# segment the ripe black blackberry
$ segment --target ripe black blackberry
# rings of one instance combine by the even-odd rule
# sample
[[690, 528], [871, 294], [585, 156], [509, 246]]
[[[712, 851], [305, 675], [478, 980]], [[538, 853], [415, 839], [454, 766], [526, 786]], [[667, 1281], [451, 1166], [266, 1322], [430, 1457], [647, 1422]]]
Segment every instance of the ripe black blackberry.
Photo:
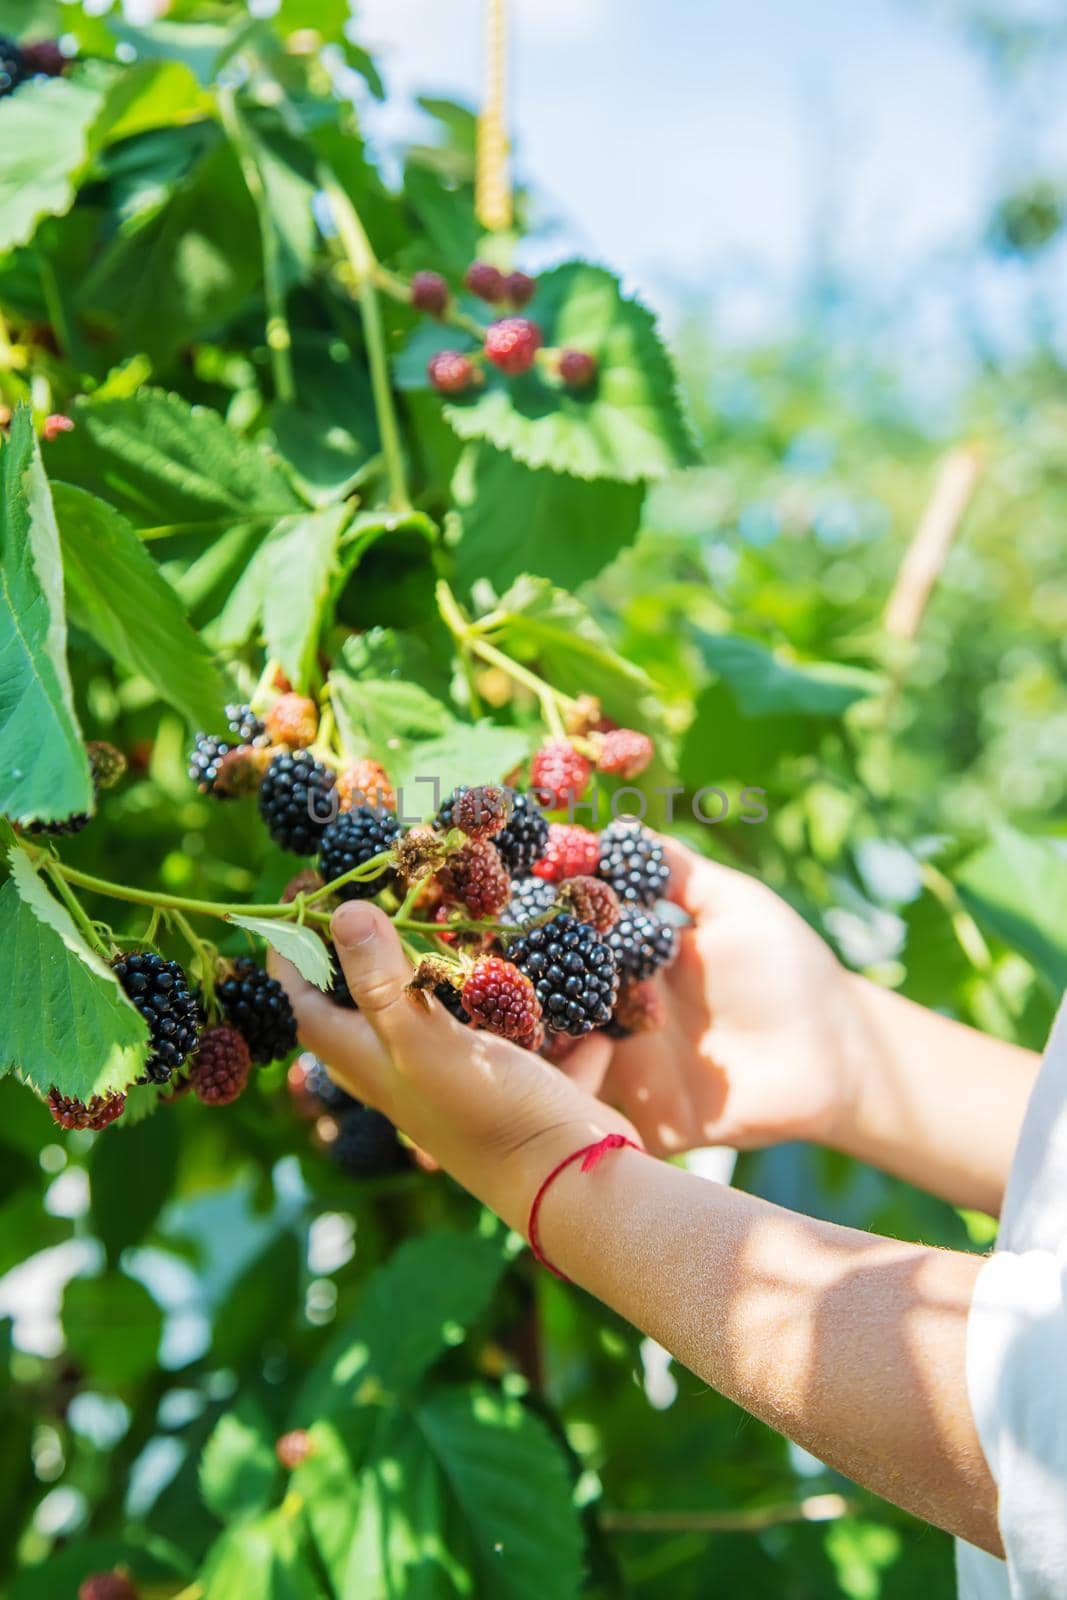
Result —
[[403, 1150], [393, 1125], [381, 1112], [357, 1104], [343, 1112], [339, 1118], [339, 1132], [330, 1149], [331, 1157], [346, 1175], [357, 1178], [383, 1177], [399, 1171], [405, 1164]]
[[77, 834], [92, 820], [90, 813], [77, 813], [59, 821], [45, 822], [35, 821], [26, 825], [23, 831], [31, 835], [43, 835], [56, 837]]
[[623, 912], [615, 926], [601, 937], [615, 955], [621, 978], [640, 981], [649, 978], [673, 959], [676, 947], [676, 932], [675, 927], [652, 913], [631, 906]]
[[601, 851], [598, 875], [614, 887], [620, 901], [649, 908], [665, 893], [669, 880], [669, 869], [661, 844], [634, 819], [618, 818], [601, 831]]
[[332, 1080], [323, 1064], [316, 1060], [314, 1064], [308, 1071], [304, 1080], [304, 1090], [319, 1102], [323, 1110], [333, 1115], [339, 1115], [351, 1108], [360, 1105], [358, 1101]]
[[14, 91], [29, 74], [23, 52], [15, 41], [8, 36], [0, 35], [0, 98]]
[[332, 953], [334, 965], [334, 976], [328, 993], [332, 1003], [343, 1009], [358, 1010], [358, 1005], [350, 991], [345, 973], [335, 948]]
[[[394, 846], [401, 831], [400, 825], [393, 813], [383, 808], [361, 806], [350, 811], [340, 813], [323, 832], [319, 847], [319, 871], [327, 885]], [[336, 890], [337, 897], [344, 900], [370, 898], [376, 895], [392, 881], [394, 874], [387, 868], [370, 879], [351, 881]]]
[[264, 1065], [288, 1055], [297, 1046], [296, 1023], [288, 997], [280, 984], [250, 958], [238, 958], [232, 962], [232, 974], [217, 986], [216, 994], [226, 1020], [244, 1036], [254, 1063]]
[[199, 1006], [189, 987], [187, 977], [180, 965], [153, 952], [138, 952], [117, 958], [112, 965], [117, 978], [128, 997], [147, 1023], [150, 1037], [150, 1052], [145, 1068], [146, 1079], [158, 1083], [166, 1083], [173, 1072], [183, 1064], [196, 1045], [200, 1022]]
[[233, 734], [235, 743], [239, 745], [248, 744], [263, 746], [269, 742], [265, 724], [246, 704], [232, 703], [225, 706], [225, 713], [229, 730]]
[[200, 732], [195, 737], [188, 765], [188, 776], [201, 793], [220, 800], [231, 797], [216, 786], [221, 762], [223, 757], [236, 747], [234, 743], [218, 736]]
[[506, 826], [492, 841], [511, 873], [526, 872], [544, 855], [548, 842], [548, 824], [541, 810], [529, 796], [513, 789], [507, 791], [511, 804], [511, 816]]
[[580, 1036], [609, 1023], [618, 992], [619, 979], [615, 955], [590, 927], [563, 913], [545, 925], [530, 931], [507, 945], [507, 958], [532, 980], [548, 1029]]
[[299, 855], [312, 855], [318, 850], [324, 831], [336, 814], [333, 792], [335, 780], [333, 772], [315, 760], [307, 750], [280, 753], [271, 761], [260, 786], [258, 800], [260, 811], [273, 840], [283, 848]]
[[512, 898], [499, 916], [502, 924], [523, 928], [550, 910], [555, 902], [556, 886], [537, 877], [531, 875], [512, 880]]
[[471, 1018], [463, 1003], [461, 992], [452, 983], [445, 981], [435, 985], [433, 991], [434, 995], [454, 1018], [465, 1025], [470, 1024]]

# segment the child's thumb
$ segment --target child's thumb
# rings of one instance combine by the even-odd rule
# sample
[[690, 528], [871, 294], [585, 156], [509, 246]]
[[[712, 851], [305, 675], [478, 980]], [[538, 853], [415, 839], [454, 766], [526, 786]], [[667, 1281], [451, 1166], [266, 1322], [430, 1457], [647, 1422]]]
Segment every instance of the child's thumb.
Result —
[[413, 974], [396, 931], [382, 909], [368, 903], [353, 901], [344, 904], [334, 913], [330, 931], [352, 996], [361, 1012], [382, 1036], [392, 1035], [415, 1017], [416, 1011], [405, 991]]

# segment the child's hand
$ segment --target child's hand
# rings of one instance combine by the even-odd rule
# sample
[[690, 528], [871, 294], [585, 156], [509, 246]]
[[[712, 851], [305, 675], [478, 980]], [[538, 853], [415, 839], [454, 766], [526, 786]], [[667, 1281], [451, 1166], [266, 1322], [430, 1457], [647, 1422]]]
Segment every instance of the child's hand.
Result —
[[663, 839], [671, 868], [671, 895], [695, 920], [681, 935], [678, 958], [659, 981], [667, 1017], [665, 1029], [618, 1043], [601, 1091], [606, 1100], [621, 1107], [639, 1129], [647, 1149], [668, 1153], [720, 1142], [746, 1149], [791, 1139], [831, 1142], [840, 1119], [849, 1115], [857, 1063], [869, 1053], [868, 1025], [856, 1000], [856, 983], [817, 934], [779, 897], [751, 877], [710, 862], [675, 841]]
[[[273, 953], [270, 967], [287, 989], [296, 1014], [301, 1041], [329, 1067], [332, 1076], [351, 1094], [380, 1110], [459, 1181], [513, 1225], [524, 1229], [532, 1197], [544, 1176], [562, 1157], [610, 1132], [634, 1133], [623, 1118], [585, 1093], [575, 1081], [535, 1055], [489, 1033], [464, 1027], [435, 1000], [427, 1004], [406, 992], [412, 973], [394, 929], [382, 911], [366, 903], [348, 902], [335, 913], [331, 931], [358, 1013], [340, 1009]], [[568, 1064], [574, 1077], [600, 1082], [611, 1046], [604, 1036], [593, 1036], [575, 1049]]]

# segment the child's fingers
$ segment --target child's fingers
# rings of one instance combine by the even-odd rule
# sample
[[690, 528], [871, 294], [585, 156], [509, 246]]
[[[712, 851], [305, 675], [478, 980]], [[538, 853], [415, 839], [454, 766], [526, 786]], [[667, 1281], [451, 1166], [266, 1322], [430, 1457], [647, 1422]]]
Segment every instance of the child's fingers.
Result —
[[361, 1012], [384, 1042], [392, 1045], [413, 1044], [423, 1037], [430, 1017], [426, 1009], [415, 1004], [407, 991], [413, 973], [396, 931], [385, 914], [378, 907], [365, 902], [349, 901], [338, 908], [332, 919], [331, 934], [351, 994]]
[[306, 981], [290, 963], [271, 950], [268, 954], [268, 969], [286, 990], [293, 1008], [301, 1043], [324, 1062], [338, 1082], [356, 1097], [380, 1106], [388, 1099], [392, 1068], [386, 1051], [368, 1021], [357, 1013], [339, 1007], [324, 993]]

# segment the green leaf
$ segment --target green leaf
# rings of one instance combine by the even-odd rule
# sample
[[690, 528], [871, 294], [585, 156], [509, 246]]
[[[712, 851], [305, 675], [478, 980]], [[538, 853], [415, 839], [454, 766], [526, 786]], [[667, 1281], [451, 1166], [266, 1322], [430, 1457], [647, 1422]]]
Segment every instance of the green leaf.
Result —
[[214, 109], [210, 96], [201, 89], [187, 67], [177, 62], [141, 61], [125, 65], [109, 88], [103, 112], [92, 129], [92, 146], [97, 150], [155, 129], [185, 123], [200, 115], [210, 117]]
[[43, 1096], [54, 1085], [62, 1094], [88, 1101], [93, 1095], [122, 1090], [143, 1071], [149, 1033], [143, 1020], [124, 995], [113, 973], [83, 940], [66, 909], [47, 892], [22, 849], [13, 848], [8, 859], [13, 878], [0, 889], [0, 1005], [4, 1011], [0, 1032], [0, 1073], [13, 1068]]
[[330, 673], [331, 698], [346, 753], [352, 760], [369, 754], [387, 766], [397, 750], [407, 744], [437, 735], [456, 720], [448, 707], [416, 683], [403, 680], [354, 679], [340, 669]]
[[351, 514], [346, 505], [337, 505], [293, 519], [278, 530], [261, 554], [264, 566], [263, 623], [269, 654], [280, 663], [296, 690], [305, 691], [316, 665], [319, 638], [337, 570], [339, 541]]
[[413, 742], [394, 754], [390, 766], [390, 772], [398, 792], [398, 810], [407, 818], [430, 815], [439, 803], [459, 784], [497, 783], [530, 755], [534, 741], [528, 733], [516, 728], [498, 726], [484, 719], [474, 724], [455, 723], [440, 737]]
[[1067, 857], [1053, 841], [1025, 836], [1009, 828], [999, 827], [992, 842], [967, 860], [955, 876], [961, 899], [981, 926], [1028, 959], [1059, 995], [1067, 986], [1067, 932], [1063, 912], [1067, 890]]
[[763, 785], [773, 778], [775, 764], [782, 758], [811, 751], [854, 703], [878, 689], [878, 677], [862, 671], [819, 664], [798, 665], [780, 659], [756, 641], [732, 635], [713, 635], [701, 629], [692, 630], [706, 665], [719, 680], [702, 691], [681, 755], [680, 766], [684, 780], [695, 788], [728, 776]]
[[377, 1392], [407, 1392], [416, 1386], [431, 1366], [451, 1347], [459, 1343], [487, 1308], [507, 1261], [498, 1240], [480, 1235], [437, 1232], [407, 1241], [369, 1278], [360, 1307], [351, 1323], [336, 1336], [308, 1378], [293, 1413], [297, 1423], [338, 1409], [367, 1385]]
[[203, 1600], [322, 1600], [323, 1591], [312, 1575], [302, 1547], [302, 1526], [284, 1507], [251, 1524], [239, 1524], [225, 1533], [209, 1553], [201, 1580]]
[[63, 1297], [62, 1322], [68, 1356], [85, 1367], [87, 1379], [94, 1385], [120, 1389], [134, 1385], [155, 1366], [162, 1328], [162, 1312], [143, 1284], [116, 1271], [93, 1278], [75, 1278], [68, 1284]]
[[573, 589], [596, 574], [634, 539], [639, 525], [644, 491], [642, 485], [601, 480], [592, 482], [553, 471], [532, 471], [504, 453], [484, 446], [466, 452], [451, 485], [462, 531], [455, 553], [457, 583], [468, 591], [476, 581], [487, 577], [499, 593], [523, 572], [532, 572]]
[[60, 820], [95, 806], [88, 763], [75, 714], [66, 658], [66, 632], [59, 539], [50, 495], [28, 409], [19, 408], [12, 423], [10, 436], [0, 451], [0, 814], [19, 820]]
[[41, 218], [66, 213], [75, 198], [75, 177], [87, 159], [89, 132], [103, 105], [103, 96], [94, 89], [67, 80], [34, 78], [0, 101], [0, 253], [30, 241]]
[[[597, 357], [598, 380], [587, 392], [571, 393], [547, 376], [541, 364], [519, 378], [506, 378], [490, 366], [484, 386], [469, 397], [446, 404], [443, 412], [456, 433], [466, 439], [484, 439], [534, 468], [547, 467], [582, 478], [608, 477], [630, 482], [660, 478], [695, 459], [694, 445], [681, 409], [670, 359], [658, 337], [651, 312], [634, 300], [623, 298], [616, 278], [604, 269], [573, 261], [542, 275], [527, 314], [541, 326], [546, 346], [578, 348]], [[405, 387], [426, 388], [426, 364], [436, 349], [457, 345], [455, 329], [423, 324], [396, 365], [398, 381]]]
[[294, 1489], [303, 1497], [319, 1556], [338, 1595], [359, 1594], [362, 1600], [444, 1600], [451, 1596], [490, 1595], [505, 1600], [573, 1600], [582, 1586], [582, 1539], [565, 1460], [542, 1422], [515, 1401], [476, 1387], [461, 1389], [439, 1387], [412, 1407], [368, 1407], [311, 1428], [311, 1453], [294, 1477]]
[[244, 440], [214, 411], [160, 390], [142, 390], [135, 398], [80, 402], [74, 411], [78, 427], [55, 442], [50, 455], [54, 475], [73, 481], [107, 499], [142, 529], [165, 531], [171, 529], [221, 531], [254, 521], [266, 529], [279, 518], [299, 510], [301, 505], [284, 477], [262, 450]]
[[[176, 1174], [178, 1154], [178, 1123], [174, 1117], [153, 1117], [129, 1126], [124, 1119], [94, 1144], [89, 1163], [92, 1228], [105, 1246], [109, 1265], [115, 1267], [123, 1250], [147, 1236], [169, 1196]], [[131, 1195], [136, 1195], [136, 1204], [131, 1204]]]
[[277, 1340], [288, 1325], [298, 1300], [302, 1259], [300, 1245], [294, 1233], [285, 1229], [247, 1266], [233, 1285], [216, 1314], [211, 1358], [215, 1365], [238, 1368], [269, 1339]]
[[246, 1394], [240, 1398], [234, 1408], [219, 1419], [202, 1452], [199, 1469], [200, 1492], [206, 1506], [224, 1523], [260, 1512], [271, 1496], [278, 1469], [268, 1418], [256, 1401]]
[[103, 501], [85, 491], [65, 484], [56, 484], [54, 494], [71, 614], [99, 645], [130, 671], [144, 675], [159, 694], [197, 727], [216, 727], [228, 691], [209, 654], [189, 623], [180, 600], [143, 545], [132, 525]]
[[332, 982], [333, 970], [331, 958], [320, 936], [310, 927], [271, 918], [259, 918], [233, 914], [226, 920], [248, 931], [269, 944], [283, 957], [291, 963], [305, 980], [326, 991]]

